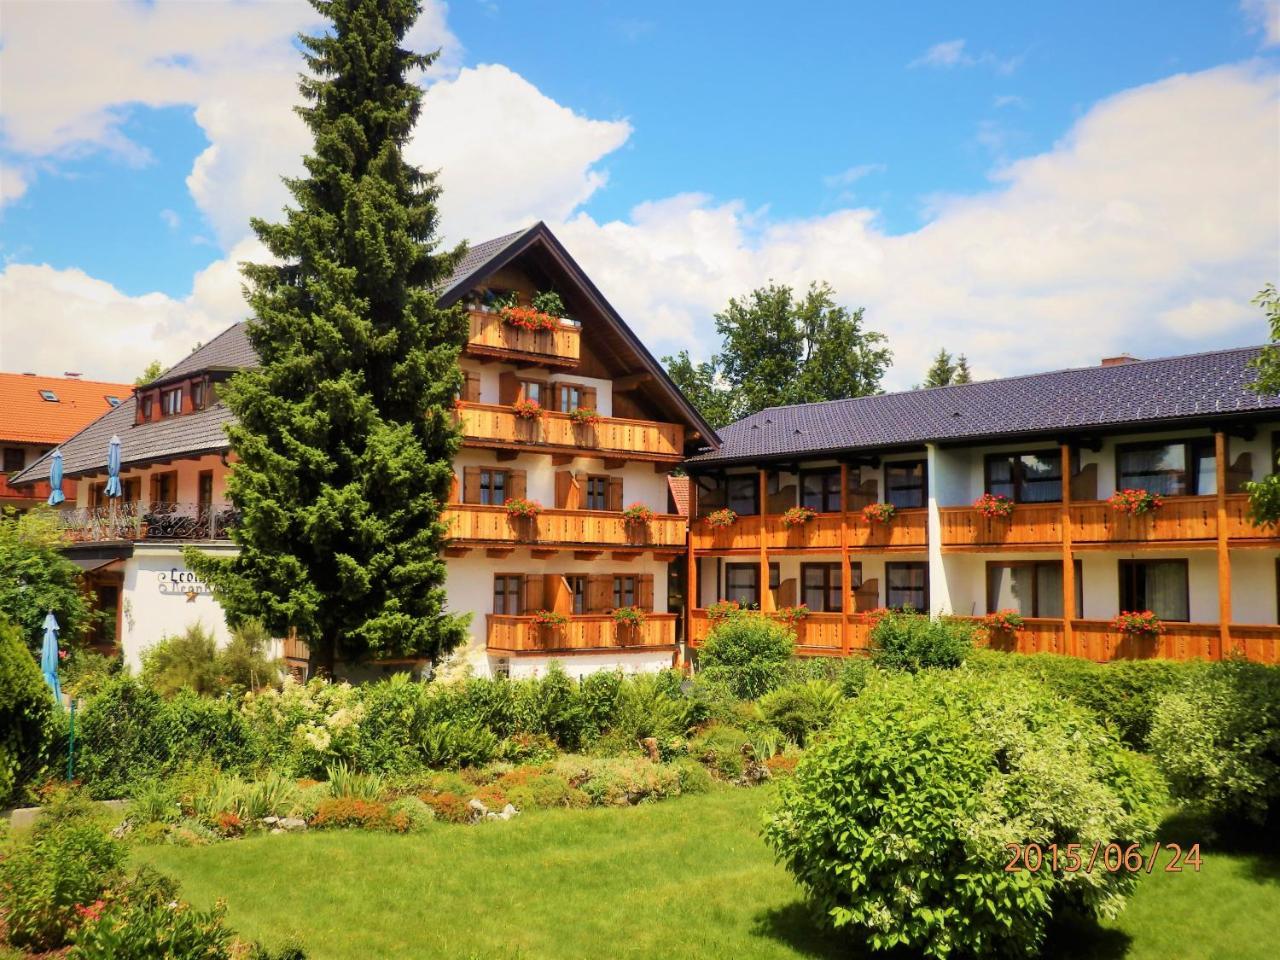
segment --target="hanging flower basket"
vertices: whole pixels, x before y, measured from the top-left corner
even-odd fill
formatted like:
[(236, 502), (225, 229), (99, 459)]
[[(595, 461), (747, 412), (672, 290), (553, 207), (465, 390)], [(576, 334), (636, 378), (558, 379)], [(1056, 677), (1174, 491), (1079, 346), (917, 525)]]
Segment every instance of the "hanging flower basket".
[(1023, 627), (1024, 619), (1018, 611), (1010, 609), (990, 613), (984, 617), (983, 624), (988, 633), (1009, 634)]
[(775, 613), (776, 618), (794, 629), (796, 623), (808, 617), (811, 611), (806, 605), (803, 604), (799, 605), (779, 608)]
[(713, 528), (726, 528), (733, 525), (738, 518), (736, 513), (728, 508), (722, 508), (712, 512), (704, 518), (707, 525)]
[(517, 418), (530, 421), (540, 419), (544, 416), (545, 411), (538, 401), (526, 399), (519, 399), (514, 402), (512, 406), (513, 412)]
[(655, 519), (656, 515), (654, 511), (645, 504), (639, 502), (631, 504), (622, 513), (624, 523), (638, 525), (647, 525)]
[(1165, 626), (1151, 610), (1140, 612), (1122, 612), (1112, 620), (1111, 625), (1113, 629), (1127, 636), (1138, 638), (1156, 637), (1165, 632)]
[(511, 326), (531, 332), (537, 332), (554, 330), (559, 324), (559, 318), (531, 307), (515, 305), (508, 305), (501, 308), (500, 316), (504, 322)]
[(578, 407), (568, 413), (568, 416), (575, 425), (586, 426), (593, 426), (599, 424), (602, 418), (595, 409), (590, 408)]
[(1007, 519), (1013, 514), (1015, 507), (1014, 501), (1008, 496), (996, 494), (985, 493), (972, 504), (983, 516), (989, 519)]
[(532, 616), (533, 623), (541, 627), (563, 627), (569, 623), (569, 617), (564, 614), (543, 609), (535, 612)]
[(1107, 501), (1114, 511), (1135, 516), (1146, 514), (1159, 509), (1163, 504), (1163, 500), (1160, 496), (1141, 489), (1126, 489), (1113, 493)]
[(788, 509), (781, 515), (781, 523), (784, 527), (791, 528), (800, 527), (812, 520), (816, 517), (816, 512), (810, 508), (797, 506)]
[(706, 611), (708, 619), (712, 625), (717, 624), (742, 610), (741, 604), (737, 601), (719, 601), (710, 605)]
[(616, 607), (612, 612), (612, 616), (615, 623), (618, 641), (623, 644), (633, 642), (637, 639), (640, 629), (646, 621), (645, 613), (639, 607), (633, 606)]
[(531, 519), (537, 517), (542, 508), (540, 503), (523, 498), (514, 498), (506, 501), (505, 508), (509, 517), (515, 519)]
[(864, 519), (871, 523), (890, 523), (897, 512), (894, 505), (887, 503), (873, 503), (864, 507), (862, 512)]

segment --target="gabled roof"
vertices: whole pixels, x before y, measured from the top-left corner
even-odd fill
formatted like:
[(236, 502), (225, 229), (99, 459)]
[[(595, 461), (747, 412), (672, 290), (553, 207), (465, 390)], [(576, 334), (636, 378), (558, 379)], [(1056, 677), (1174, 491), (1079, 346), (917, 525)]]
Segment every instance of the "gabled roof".
[[(111, 408), (107, 397), (112, 396), (122, 401), (131, 395), (133, 385), (66, 377), (50, 377), (11, 373), (0, 373), (0, 442), (55, 444), (66, 439)], [(40, 391), (51, 391), (57, 401), (45, 400)]]
[(1280, 397), (1260, 395), (1248, 388), (1256, 376), (1250, 364), (1262, 347), (1246, 347), (1175, 357), (1057, 371), (961, 385), (810, 404), (769, 408), (721, 429), (722, 448), (692, 458), (695, 463), (721, 464), (827, 453), (834, 454), (964, 441), (992, 441), (1085, 434), (1140, 426), (1145, 429), (1280, 415)]
[(668, 474), (668, 487), (677, 513), (682, 516), (689, 516), (690, 487), (690, 478), (686, 475), (677, 476)]
[(257, 354), (247, 338), (247, 321), (240, 321), (220, 333), (208, 343), (196, 348), (185, 358), (166, 371), (152, 383), (156, 384), (181, 379), (197, 372), (213, 370), (234, 370), (257, 365)]

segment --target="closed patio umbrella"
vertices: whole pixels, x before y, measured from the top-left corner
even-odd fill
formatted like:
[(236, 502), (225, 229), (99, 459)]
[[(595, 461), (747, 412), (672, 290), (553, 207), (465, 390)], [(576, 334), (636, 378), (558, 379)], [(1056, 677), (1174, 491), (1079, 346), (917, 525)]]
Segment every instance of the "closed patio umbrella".
[(44, 634), (41, 658), (41, 671), (52, 689), (55, 700), (61, 704), (61, 694), (58, 673), (58, 641), (57, 634), (60, 628), (53, 612), (50, 611), (43, 622)]
[(113, 498), (122, 496), (122, 489), (119, 476), (121, 461), (121, 442), (118, 435), (113, 435), (109, 442), (107, 468), (108, 466), (108, 477), (104, 492), (106, 497)]
[(47, 501), (48, 505), (55, 506), (63, 502), (65, 498), (62, 490), (63, 474), (63, 459), (60, 449), (54, 449), (50, 465), (50, 485), (51, 489)]

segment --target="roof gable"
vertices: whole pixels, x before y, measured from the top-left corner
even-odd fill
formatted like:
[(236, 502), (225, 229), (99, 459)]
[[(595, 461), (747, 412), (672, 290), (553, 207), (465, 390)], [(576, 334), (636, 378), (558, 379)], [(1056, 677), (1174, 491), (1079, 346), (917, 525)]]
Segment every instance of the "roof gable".
[[(66, 377), (46, 377), (23, 374), (0, 373), (0, 440), (18, 443), (55, 444), (66, 439), (112, 408), (107, 396), (113, 396), (122, 402), (131, 395), (133, 385)], [(40, 391), (49, 391), (57, 400), (45, 400)]]

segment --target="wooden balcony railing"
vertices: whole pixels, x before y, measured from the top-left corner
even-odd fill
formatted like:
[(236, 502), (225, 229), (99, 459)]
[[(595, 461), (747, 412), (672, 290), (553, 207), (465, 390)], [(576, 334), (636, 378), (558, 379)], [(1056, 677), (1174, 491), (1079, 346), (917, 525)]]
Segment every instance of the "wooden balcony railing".
[[(694, 550), (717, 551), (760, 549), (762, 537), (767, 549), (837, 551), (841, 549), (841, 514), (818, 514), (806, 523), (792, 527), (783, 526), (780, 515), (740, 516), (728, 527), (711, 527), (702, 516), (690, 526)], [(848, 543), (851, 548), (866, 550), (924, 548), (927, 540), (927, 510), (920, 508), (899, 510), (889, 523), (873, 523), (856, 513), (848, 514)]]
[(226, 540), (239, 515), (230, 505), (221, 503), (211, 504), (125, 501), (118, 503), (82, 510), (59, 511), (58, 517), (69, 540), (76, 542), (139, 540), (157, 541)]
[(504, 507), (473, 504), (450, 504), (443, 515), (450, 527), (450, 536), (453, 541), (504, 544), (553, 545), (577, 548), (594, 546), (647, 548), (664, 547), (680, 550), (685, 547), (686, 518), (675, 515), (659, 515), (647, 523), (627, 523), (621, 513), (585, 510), (545, 510), (533, 518), (511, 518)]
[(1217, 536), (1217, 498), (1213, 496), (1165, 497), (1162, 507), (1144, 514), (1132, 515), (1117, 511), (1104, 500), (1071, 504), (1072, 540), (1077, 543), (1214, 541)]
[[(765, 616), (788, 625), (795, 635), (797, 651), (803, 654), (826, 653), (836, 655), (865, 652), (868, 648), (872, 623), (866, 614), (856, 612), (847, 616), (840, 613), (810, 613), (806, 616), (792, 621), (774, 613), (752, 612), (748, 615)], [(694, 609), (689, 622), (689, 642), (696, 647), (707, 637), (714, 625), (705, 609)], [(846, 633), (849, 641), (847, 650), (844, 645)]]
[[(35, 500), (46, 501), (51, 491), (51, 487), (48, 481), (39, 481), (21, 486), (14, 486), (8, 483), (8, 473), (0, 472), (0, 501), (11, 500)], [(63, 494), (70, 500), (74, 500), (76, 493), (76, 482), (72, 480), (64, 480), (62, 486)]]
[(511, 407), (476, 403), (460, 403), (458, 407), (465, 443), (470, 446), (518, 448), (537, 447), (553, 452), (598, 452), (614, 458), (677, 462), (683, 458), (684, 431), (682, 426), (673, 423), (602, 417), (597, 424), (578, 424), (567, 414), (548, 411), (538, 418), (529, 419), (517, 417)]
[(939, 511), (943, 547), (959, 547), (1005, 545), (1049, 545), (1062, 543), (1061, 503), (1043, 504), (1019, 504), (1009, 518), (988, 518), (972, 506), (942, 507)]
[(668, 613), (645, 613), (645, 622), (637, 627), (623, 626), (616, 623), (610, 613), (573, 615), (567, 624), (560, 626), (534, 624), (532, 616), (487, 615), (487, 646), (490, 651), (519, 654), (564, 653), (674, 648), (677, 615)]
[(553, 330), (531, 331), (506, 323), (497, 312), (470, 310), (467, 353), (499, 357), (511, 355), (534, 357), (549, 365), (575, 366), (580, 358), (581, 330), (577, 325), (562, 323)]

